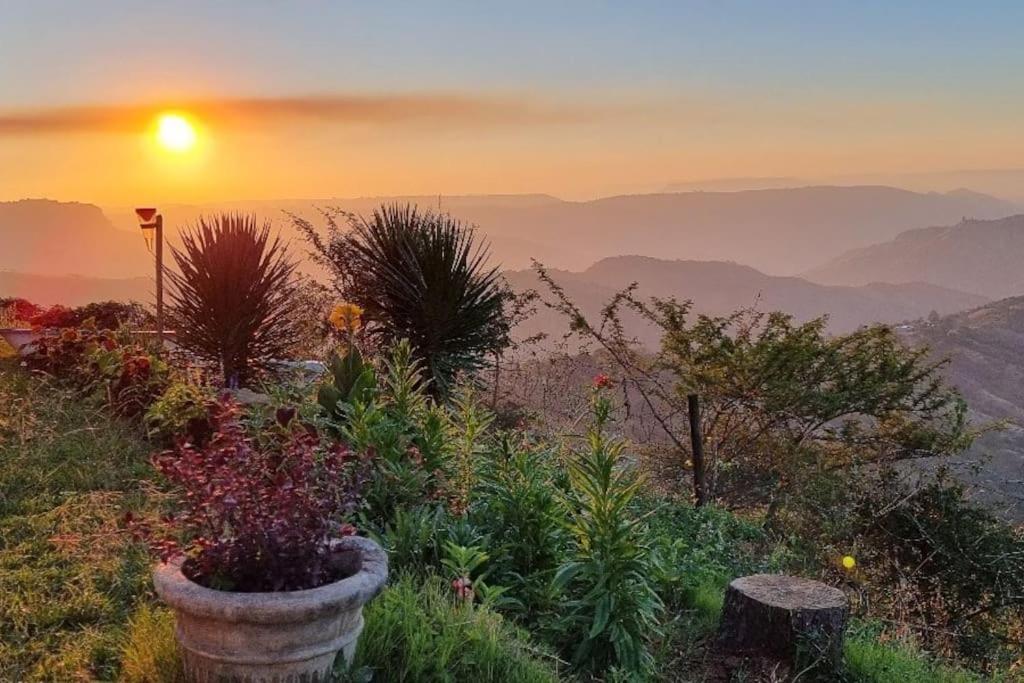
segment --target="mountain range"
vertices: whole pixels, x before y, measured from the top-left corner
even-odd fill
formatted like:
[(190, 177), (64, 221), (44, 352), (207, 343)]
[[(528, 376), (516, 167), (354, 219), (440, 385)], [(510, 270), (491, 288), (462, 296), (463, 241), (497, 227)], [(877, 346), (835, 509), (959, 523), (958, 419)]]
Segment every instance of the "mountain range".
[[(447, 212), (478, 227), (490, 242), (494, 261), (506, 269), (522, 269), (535, 258), (556, 269), (581, 270), (601, 259), (626, 254), (704, 261), (736, 261), (775, 275), (789, 275), (809, 270), (850, 250), (889, 240), (905, 230), (955, 222), (964, 217), (990, 219), (1014, 213), (1012, 203), (972, 192), (922, 193), (877, 186), (837, 187), (819, 186), (727, 192), (686, 192), (618, 196), (580, 202), (566, 201), (547, 195), (501, 195), (438, 197), (377, 197), (346, 199), (226, 202), (210, 206), (161, 205), (168, 242), (176, 245), (178, 231), (203, 215), (221, 211), (254, 212), (267, 219), (303, 254), (305, 250), (286, 212), (317, 220), (319, 208), (334, 207), (364, 215), (383, 202), (408, 202)], [(149, 274), (151, 262), (130, 207), (115, 207), (104, 212), (94, 205), (39, 200), (0, 203), (0, 269), (51, 275), (77, 274), (101, 277), (129, 277)]]
[[(905, 230), (960, 221), (963, 217), (996, 218), (1014, 213), (1018, 208), (1009, 202), (973, 192), (921, 193), (879, 186), (832, 187), (814, 186), (792, 188), (713, 192), (697, 191), (616, 196), (586, 201), (566, 201), (546, 195), (437, 196), (243, 202), (229, 202), (211, 206), (161, 206), (172, 241), (177, 227), (193, 223), (199, 215), (222, 211), (254, 212), (275, 222), (286, 238), (297, 238), (284, 211), (316, 220), (318, 207), (336, 207), (364, 215), (383, 202), (408, 202), (434, 210), (438, 208), (478, 227), (491, 243), (493, 257), (505, 269), (522, 269), (535, 258), (552, 267), (578, 271), (603, 258), (628, 254), (703, 261), (736, 261), (775, 275), (792, 275), (813, 268), (849, 250), (889, 240)], [(137, 230), (130, 208), (107, 210), (115, 224), (129, 231)]]
[[(753, 307), (763, 311), (783, 310), (802, 322), (823, 315), (829, 315), (829, 329), (834, 332), (847, 332), (873, 322), (893, 323), (927, 316), (933, 312), (943, 314), (975, 307), (988, 301), (983, 297), (922, 283), (892, 284), (877, 283), (858, 287), (820, 285), (795, 277), (770, 276), (750, 267), (728, 262), (674, 261), (638, 256), (621, 256), (601, 260), (582, 271), (548, 270), (549, 275), (585, 313), (596, 318), (602, 307), (616, 292), (634, 282), (639, 282), (638, 295), (693, 301), (695, 313), (726, 314), (742, 308)], [(525, 337), (540, 333), (557, 336), (566, 331), (566, 321), (555, 311), (541, 306), (535, 315), (520, 325), (519, 333)], [(546, 291), (533, 270), (506, 271), (505, 276), (513, 289)], [(639, 342), (653, 349), (659, 341), (657, 331), (634, 316), (626, 316), (627, 329), (636, 331)]]
[(803, 274), (809, 279), (826, 284), (855, 285), (881, 281), (894, 283), (918, 281), (975, 293), (992, 298), (1010, 297), (1024, 294), (1024, 214), (993, 220), (964, 220), (954, 225), (923, 228), (904, 232), (889, 241), (848, 252)]

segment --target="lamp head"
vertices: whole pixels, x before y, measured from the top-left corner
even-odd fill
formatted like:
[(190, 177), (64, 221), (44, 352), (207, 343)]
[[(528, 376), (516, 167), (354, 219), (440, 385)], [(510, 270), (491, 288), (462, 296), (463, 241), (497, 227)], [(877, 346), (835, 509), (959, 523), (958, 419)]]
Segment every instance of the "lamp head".
[(144, 229), (155, 223), (155, 219), (157, 218), (157, 208), (136, 208), (135, 213), (140, 223), (140, 227)]
[(136, 208), (135, 213), (139, 221), (139, 225), (148, 248), (151, 252), (157, 226), (162, 217), (157, 212), (157, 208)]

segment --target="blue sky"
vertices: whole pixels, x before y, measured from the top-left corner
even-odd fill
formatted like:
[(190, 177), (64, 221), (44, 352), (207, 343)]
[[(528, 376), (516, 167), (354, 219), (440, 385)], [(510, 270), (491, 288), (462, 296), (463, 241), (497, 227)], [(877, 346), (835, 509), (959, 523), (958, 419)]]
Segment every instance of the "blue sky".
[(0, 29), (0, 101), (8, 105), (123, 99), (163, 88), (182, 91), (306, 93), (328, 90), (455, 89), (554, 89), (612, 91), (639, 88), (781, 89), (790, 93), (869, 93), (934, 92), (953, 87), (991, 96), (1011, 87), (1024, 66), (1024, 3), (906, 2), (503, 2), (398, 3), (394, 2), (65, 2), (8, 3)]

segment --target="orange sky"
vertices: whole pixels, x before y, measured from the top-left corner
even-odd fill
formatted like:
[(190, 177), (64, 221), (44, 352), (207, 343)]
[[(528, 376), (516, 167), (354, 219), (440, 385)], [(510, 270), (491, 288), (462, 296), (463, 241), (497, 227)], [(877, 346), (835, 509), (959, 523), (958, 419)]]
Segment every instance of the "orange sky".
[(181, 103), (199, 131), (196, 147), (184, 153), (171, 153), (157, 146), (152, 124), (167, 105), (9, 111), (0, 115), (0, 189), (5, 199), (38, 196), (120, 205), (142, 201), (209, 202), (231, 199), (417, 194), (547, 192), (570, 198), (655, 189), (673, 181), (734, 176), (779, 176), (817, 177), (856, 172), (893, 172), (1010, 166), (1024, 157), (1024, 140), (1012, 126), (947, 107), (937, 117), (927, 103), (823, 103), (813, 112), (772, 101), (749, 102), (660, 98), (641, 93), (621, 98), (629, 104), (616, 106), (523, 95), (480, 97), (419, 94), (381, 103), (369, 96), (339, 98), (360, 106), (318, 109), (306, 100)]
[[(42, 196), (110, 205), (370, 195), (546, 192), (571, 199), (654, 190), (673, 182), (720, 177), (787, 176), (811, 179), (854, 174), (1024, 167), (1024, 95), (1014, 86), (1024, 65), (1024, 42), (1018, 40), (1024, 5), (974, 11), (962, 2), (821, 4), (784, 0), (777, 3), (519, 3), (501, 8), (442, 3), (428, 8), (407, 4), (321, 4), (202, 2), (188, 0), (159, 6), (118, 0), (53, 5), (43, 1), (12, 4), (0, 25), (0, 200)], [(195, 150), (172, 156), (154, 147), (151, 122), (165, 108), (188, 110), (202, 128)]]

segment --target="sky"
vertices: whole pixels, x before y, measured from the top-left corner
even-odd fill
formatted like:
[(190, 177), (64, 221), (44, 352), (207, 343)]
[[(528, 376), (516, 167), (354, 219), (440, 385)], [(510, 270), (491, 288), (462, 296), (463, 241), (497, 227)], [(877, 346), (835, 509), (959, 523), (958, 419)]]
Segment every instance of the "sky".
[[(1024, 2), (731, 2), (276, 2), (0, 1), (0, 200), (42, 196), (110, 205), (410, 194), (547, 193), (571, 199), (654, 190), (671, 183), (711, 178), (773, 176), (813, 178), (843, 175), (1024, 167), (1024, 91), (1018, 86), (1024, 69)], [(197, 129), (197, 145), (185, 152), (168, 152), (155, 142), (154, 121), (164, 111), (181, 112)]]

